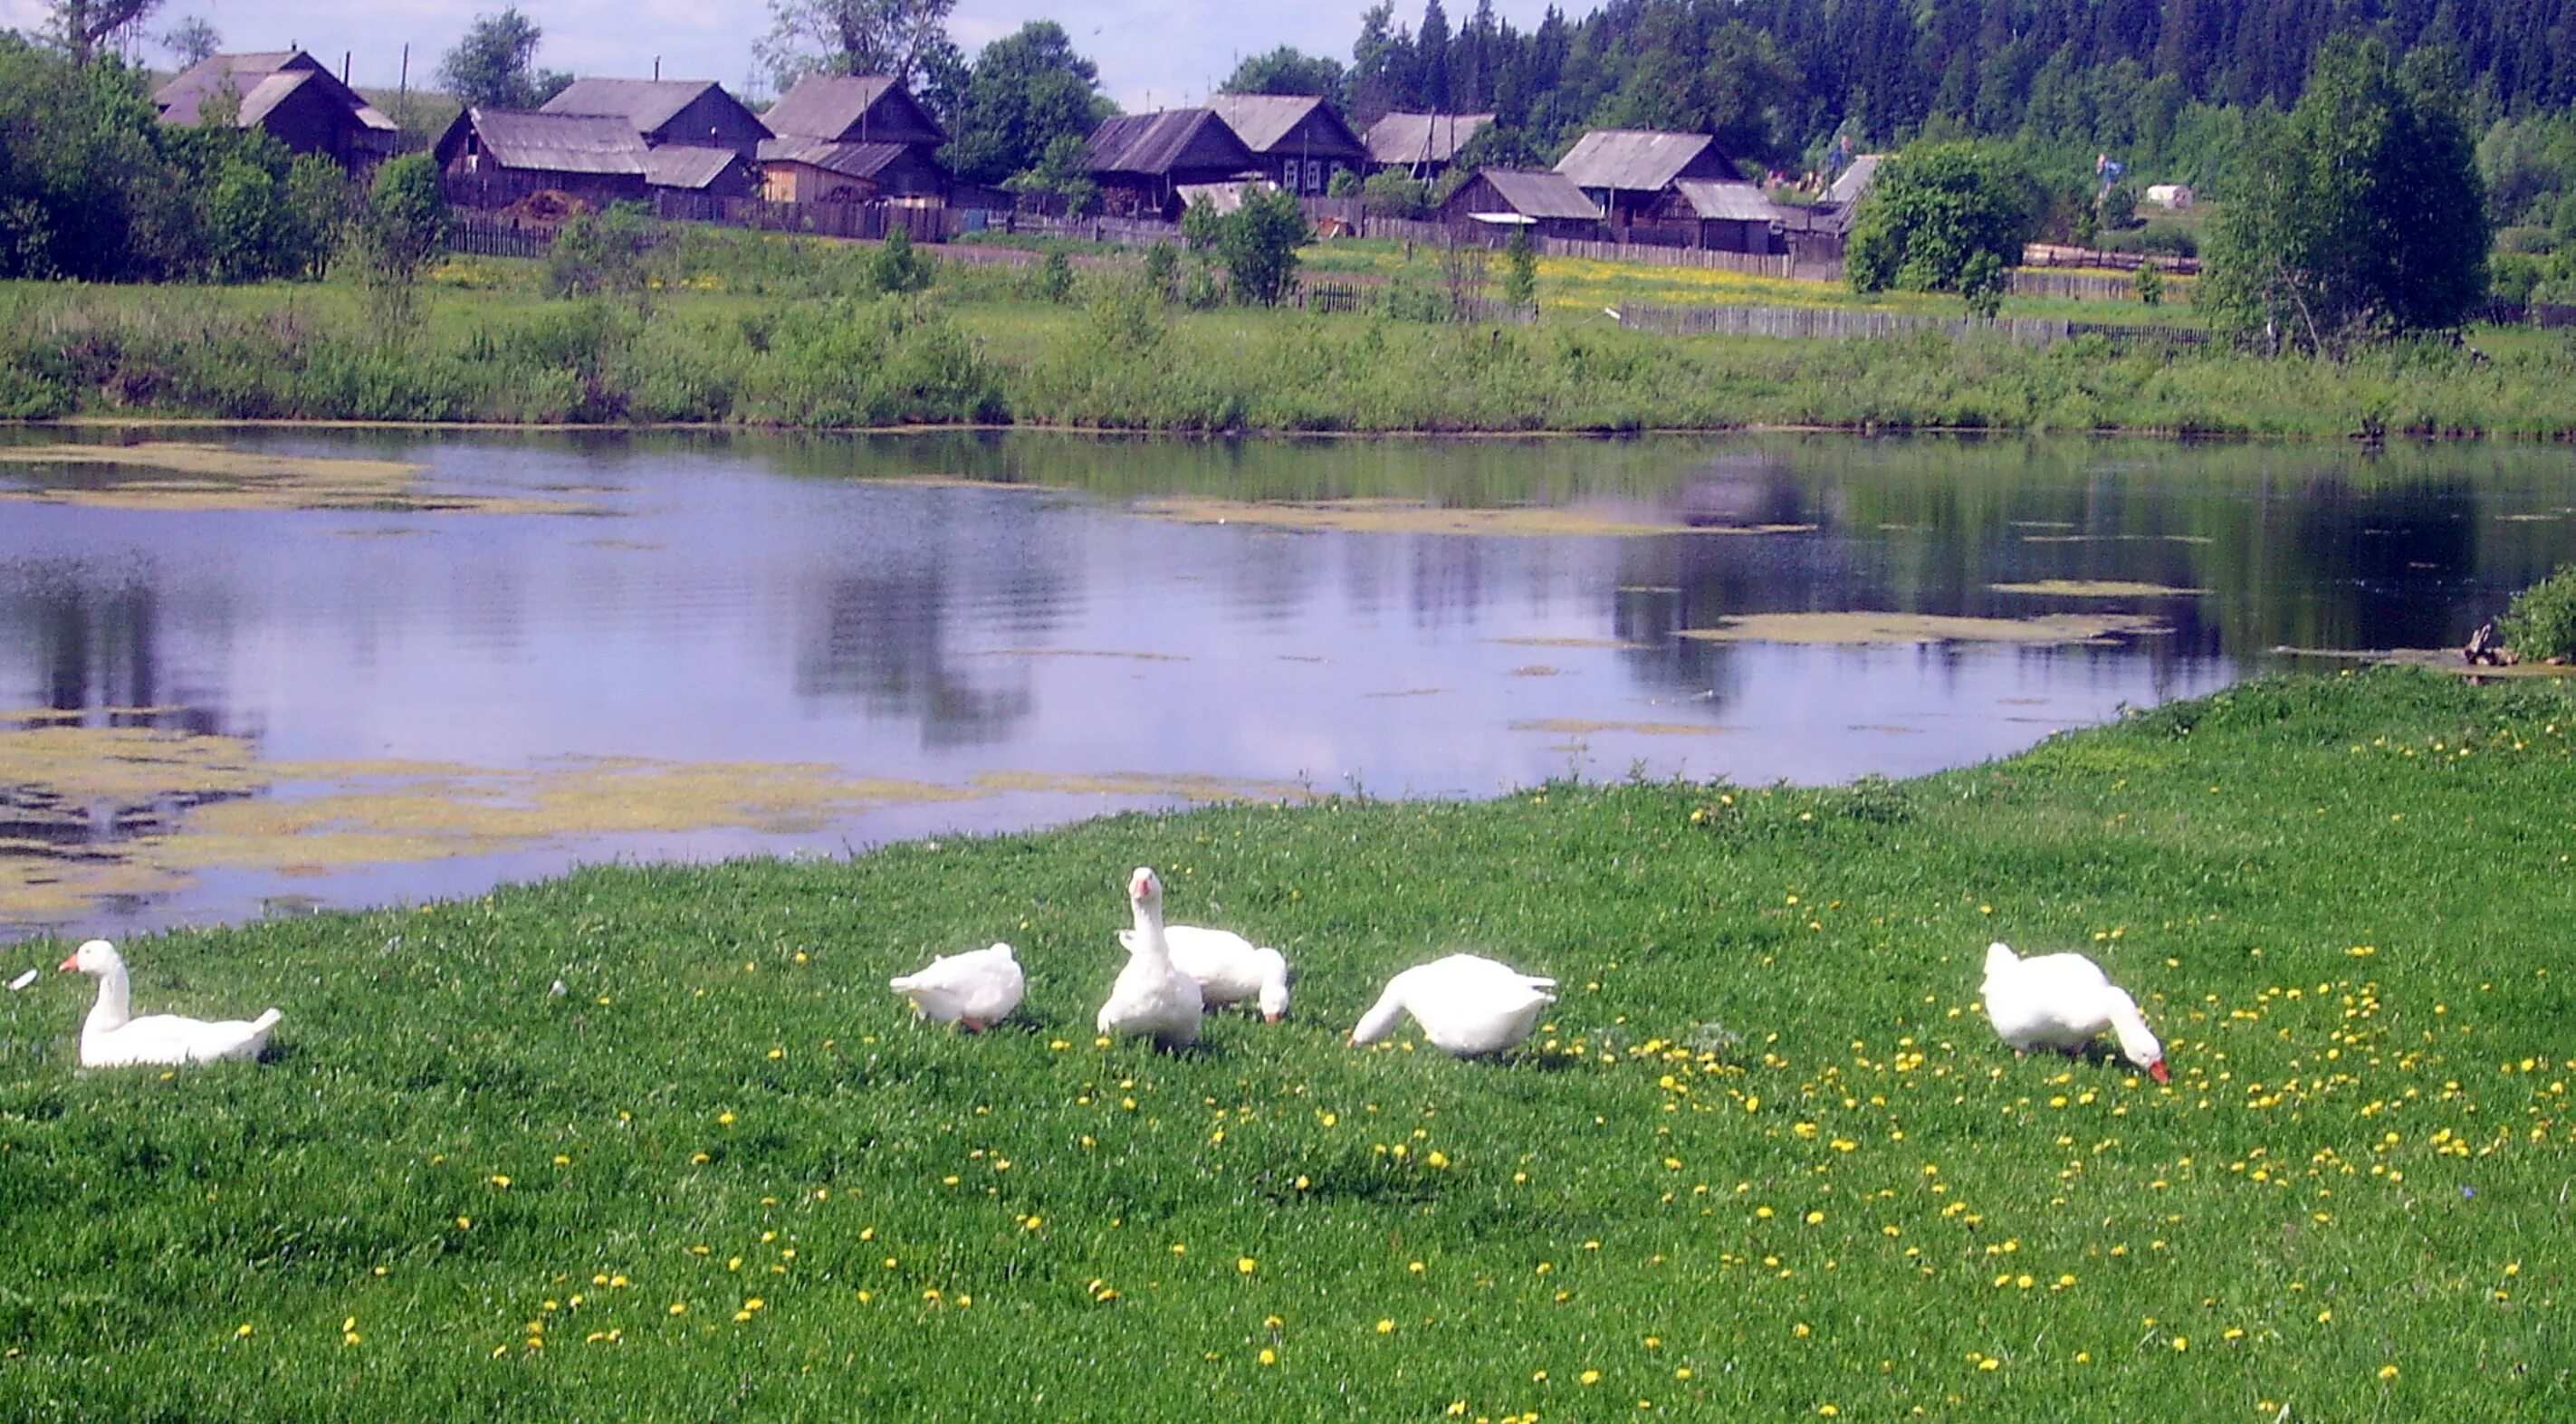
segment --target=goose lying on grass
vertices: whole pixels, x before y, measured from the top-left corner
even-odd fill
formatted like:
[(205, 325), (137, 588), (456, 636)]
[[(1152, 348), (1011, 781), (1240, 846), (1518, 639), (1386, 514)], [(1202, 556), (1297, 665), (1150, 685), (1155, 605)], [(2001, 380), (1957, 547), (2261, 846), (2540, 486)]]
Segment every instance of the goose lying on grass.
[(130, 1016), (130, 977), (121, 957), (109, 941), (91, 939), (60, 964), (60, 971), (92, 974), (100, 979), (98, 997), (83, 1025), (78, 1061), (82, 1067), (167, 1065), (258, 1058), (282, 1014), (272, 1007), (252, 1021), (208, 1021), (173, 1015)]
[(1159, 1047), (1174, 1048), (1194, 1043), (1200, 1033), (1203, 995), (1198, 983), (1173, 964), (1163, 921), (1163, 890), (1153, 869), (1140, 867), (1131, 875), (1129, 890), (1135, 922), (1132, 934), (1122, 937), (1130, 954), (1096, 1020), (1101, 1035), (1152, 1038)]
[(1525, 975), (1497, 961), (1470, 954), (1454, 954), (1393, 975), (1378, 1000), (1351, 1031), (1350, 1044), (1357, 1047), (1384, 1039), (1403, 1015), (1410, 1012), (1431, 1044), (1459, 1057), (1504, 1052), (1528, 1039), (1544, 1005), (1554, 1002), (1554, 979)]
[[(1194, 926), (1165, 926), (1168, 953), (1174, 965), (1199, 984), (1204, 1008), (1213, 1009), (1252, 999), (1267, 1022), (1279, 1022), (1289, 1005), (1289, 970), (1283, 955), (1277, 949), (1256, 946), (1238, 933)], [(1136, 931), (1122, 929), (1117, 936), (1132, 954)]]
[(1982, 991), (1986, 1012), (2001, 1039), (2018, 1053), (2047, 1048), (2072, 1055), (2106, 1029), (2114, 1033), (2124, 1056), (2160, 1084), (2171, 1079), (2160, 1042), (2146, 1024), (2131, 996), (2111, 983), (2102, 969), (2086, 956), (2069, 952), (2023, 959), (2006, 944), (1997, 941), (1988, 948)]
[(915, 973), (889, 979), (890, 988), (910, 1000), (920, 1020), (957, 1023), (968, 1032), (978, 1032), (1007, 1017), (1021, 1002), (1025, 988), (1025, 977), (1008, 943), (997, 942), (985, 949), (940, 957)]

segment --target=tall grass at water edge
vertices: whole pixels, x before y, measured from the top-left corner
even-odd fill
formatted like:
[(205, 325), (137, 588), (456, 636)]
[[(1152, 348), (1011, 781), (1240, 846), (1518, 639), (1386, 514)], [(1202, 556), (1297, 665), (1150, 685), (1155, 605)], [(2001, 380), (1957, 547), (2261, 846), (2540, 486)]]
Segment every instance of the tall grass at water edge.
[(1988, 337), (1815, 341), (1639, 335), (1598, 319), (1513, 328), (1431, 326), (1371, 315), (1167, 310), (1112, 277), (1090, 280), (1088, 302), (1063, 307), (982, 295), (792, 298), (673, 290), (646, 300), (516, 301), (491, 293), (436, 291), (423, 326), (397, 339), (370, 329), (352, 303), (300, 292), (123, 291), (101, 300), (31, 286), (0, 293), (0, 417), (127, 413), (247, 418), (619, 423), (681, 421), (837, 428), (963, 422), (1177, 431), (1618, 431), (1758, 425), (2307, 435), (2450, 433), (2557, 437), (2576, 429), (2563, 395), (2576, 373), (2576, 345), (2529, 333), (2488, 339), (2493, 355), (2422, 345), (2346, 361), (2259, 358), (2221, 350), (2117, 349), (2090, 337), (2039, 351)]
[[(465, 902), (168, 935), (128, 946), (146, 1007), (286, 1012), (274, 1061), (169, 1073), (70, 1070), (85, 981), (0, 998), (0, 1411), (15, 1419), (345, 1418), (360, 1400), (395, 1417), (1191, 1417), (1314, 1418), (2559, 1419), (2576, 1405), (2565, 1184), (2576, 1157), (2566, 944), (2576, 817), (2576, 700), (2557, 687), (2475, 688), (2417, 673), (2258, 682), (1941, 776), (1822, 789), (1552, 784), (1486, 803), (1332, 803), (1125, 816), (1045, 834), (899, 845), (852, 860), (602, 868)], [(1126, 869), (1162, 867), (1176, 920), (1223, 923), (1285, 948), (1300, 973), (1288, 1022), (1223, 1017), (1191, 1053), (1094, 1044), (1089, 1017), (1116, 969)], [(2169, 1046), (2169, 1089), (2106, 1057), (2013, 1059), (1976, 1006), (1982, 947), (1999, 936), (2030, 952), (2086, 949), (2136, 992)], [(1467, 948), (1558, 978), (1563, 996), (1526, 1053), (1470, 1063), (1400, 1042), (1349, 1051), (1341, 1035), (1395, 967)], [(1018, 945), (1031, 981), (1024, 1017), (980, 1038), (912, 1023), (885, 978), (998, 937)]]

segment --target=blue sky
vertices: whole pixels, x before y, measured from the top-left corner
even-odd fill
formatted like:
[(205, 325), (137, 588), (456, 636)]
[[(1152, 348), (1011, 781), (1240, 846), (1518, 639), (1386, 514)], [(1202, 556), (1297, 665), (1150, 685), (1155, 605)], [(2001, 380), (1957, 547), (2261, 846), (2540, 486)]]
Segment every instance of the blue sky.
[[(1286, 44), (1346, 61), (1367, 0), (1280, 0), (1252, 5), (1205, 0), (961, 0), (950, 21), (950, 33), (968, 53), (1036, 18), (1056, 18), (1100, 68), (1105, 91), (1130, 112), (1197, 101), (1229, 74), (1238, 58)], [(753, 73), (750, 42), (769, 28), (765, 0), (521, 0), (520, 9), (544, 29), (539, 64), (581, 75), (648, 77), (658, 55), (665, 77), (716, 79), (739, 92)], [(168, 0), (147, 27), (158, 32), (183, 15), (202, 15), (216, 27), (228, 49), (257, 50), (301, 45), (336, 70), (349, 53), (351, 79), (362, 86), (393, 86), (400, 74), (402, 45), (410, 43), (412, 81), (422, 83), (478, 13), (496, 13), (507, 0), (347, 0), (327, 6), (304, 0)], [(0, 0), (0, 27), (31, 29), (43, 23), (44, 0)], [(1517, 25), (1535, 24), (1546, 0), (1498, 0), (1496, 11)], [(1399, 22), (1417, 23), (1422, 0), (1396, 0)], [(1455, 23), (1473, 10), (1472, 0), (1445, 1)], [(146, 61), (166, 65), (167, 54), (151, 46)]]

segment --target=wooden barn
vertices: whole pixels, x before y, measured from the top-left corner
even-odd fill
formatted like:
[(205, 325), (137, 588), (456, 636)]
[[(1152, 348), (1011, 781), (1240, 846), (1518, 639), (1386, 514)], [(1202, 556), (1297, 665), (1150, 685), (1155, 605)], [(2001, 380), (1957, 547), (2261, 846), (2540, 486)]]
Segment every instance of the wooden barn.
[(261, 128), (297, 154), (322, 154), (355, 171), (368, 168), (393, 153), (398, 126), (302, 50), (214, 55), (183, 72), (154, 95), (161, 122), (193, 127), (229, 106), (230, 122), (240, 128)]
[(1392, 112), (1381, 117), (1362, 138), (1372, 164), (1379, 169), (1403, 172), (1418, 181), (1430, 181), (1446, 171), (1455, 160), (1457, 152), (1480, 131), (1495, 121), (1493, 113), (1449, 114)]
[(1741, 181), (1744, 177), (1709, 135), (1635, 130), (1595, 130), (1587, 132), (1554, 167), (1600, 203), (1613, 229), (1624, 229), (1662, 203), (1675, 181), (1682, 179)]
[(1370, 154), (1340, 115), (1321, 98), (1304, 96), (1218, 94), (1207, 103), (1255, 156), (1258, 174), (1288, 192), (1315, 196), (1325, 192), (1334, 174), (1343, 170), (1365, 171)]
[(668, 191), (714, 198), (749, 198), (761, 195), (762, 181), (759, 167), (732, 148), (670, 144), (647, 148), (643, 156), (647, 187), (657, 192)]
[(1674, 181), (1670, 193), (1650, 211), (1650, 221), (1659, 225), (1685, 227), (1692, 235), (1689, 245), (1702, 249), (1770, 256), (1786, 251), (1783, 215), (1755, 183), (1685, 178)]
[(1234, 131), (1213, 109), (1195, 108), (1110, 117), (1093, 130), (1083, 154), (1091, 177), (1100, 186), (1103, 212), (1110, 216), (1176, 218), (1182, 209), (1178, 190), (1181, 186), (1228, 182), (1257, 172), (1261, 164)]
[(612, 116), (543, 114), (468, 108), (459, 113), (433, 149), (452, 200), (467, 206), (497, 209), (537, 191), (553, 190), (600, 205), (618, 201), (647, 201), (647, 146), (625, 119)]
[(1602, 210), (1572, 179), (1551, 171), (1482, 169), (1443, 204), (1439, 213), (1445, 222), (1473, 221), (1495, 226), (1527, 226), (1537, 235), (1596, 241), (1602, 236)]
[(731, 150), (750, 160), (771, 132), (756, 115), (716, 83), (706, 81), (587, 78), (577, 80), (545, 102), (538, 112), (560, 115), (603, 115), (624, 118), (648, 147), (672, 145)]

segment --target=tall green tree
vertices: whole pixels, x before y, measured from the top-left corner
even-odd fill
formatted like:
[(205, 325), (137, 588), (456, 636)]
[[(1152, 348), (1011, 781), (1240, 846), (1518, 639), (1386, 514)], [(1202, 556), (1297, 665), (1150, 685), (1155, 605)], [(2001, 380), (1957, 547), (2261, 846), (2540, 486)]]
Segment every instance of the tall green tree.
[(808, 74), (887, 75), (909, 85), (936, 53), (953, 46), (945, 27), (957, 0), (768, 0), (773, 25), (768, 35), (755, 44), (755, 51), (782, 90)]
[(1856, 291), (1871, 292), (1893, 288), (1958, 293), (1976, 314), (1993, 316), (2012, 269), (2039, 225), (2040, 192), (2028, 170), (2009, 152), (1992, 144), (1953, 141), (1915, 144), (1882, 166), (1854, 221), (1846, 258), (1846, 276)]
[(362, 259), (361, 274), (380, 335), (391, 342), (406, 339), (419, 276), (444, 250), (450, 217), (437, 163), (427, 154), (407, 154), (382, 164), (353, 227), (357, 249)]
[(569, 75), (536, 69), (534, 57), (544, 34), (541, 28), (512, 5), (495, 15), (477, 15), (463, 38), (442, 57), (437, 72), (439, 82), (467, 106), (514, 110), (534, 109), (570, 83)]
[(1341, 103), (1346, 77), (1342, 63), (1329, 57), (1306, 54), (1291, 46), (1283, 45), (1276, 49), (1243, 59), (1232, 74), (1220, 87), (1220, 92), (1229, 94), (1317, 96)]
[(219, 53), (222, 43), (220, 34), (208, 20), (201, 16), (189, 15), (181, 18), (159, 37), (159, 41), (183, 70)]
[(1039, 167), (1056, 141), (1070, 136), (1079, 144), (1115, 107), (1100, 93), (1096, 64), (1076, 52), (1066, 31), (1055, 21), (1041, 19), (985, 46), (977, 55), (944, 118), (952, 138), (940, 155), (957, 175), (972, 183), (995, 185)]
[(2216, 323), (2273, 346), (2339, 350), (2358, 340), (2403, 332), (2454, 328), (2466, 321), (2486, 293), (2491, 232), (2484, 185), (2477, 170), (2456, 67), (2445, 52), (2421, 52), (2400, 66), (2376, 39), (2332, 42), (2322, 51), (2296, 108), (2257, 137), (2230, 184), (2231, 201), (2216, 227), (2198, 300)]
[(51, 0), (48, 29), (76, 65), (87, 66), (97, 54), (100, 47), (141, 24), (162, 0)]

